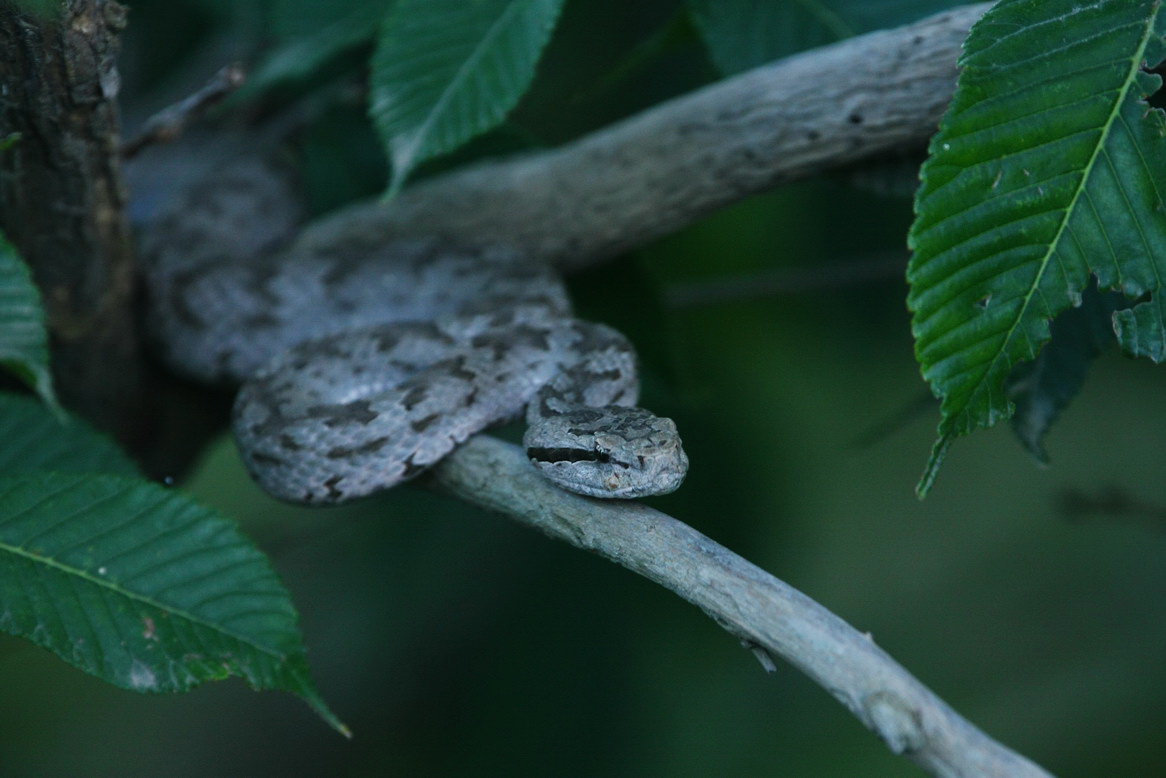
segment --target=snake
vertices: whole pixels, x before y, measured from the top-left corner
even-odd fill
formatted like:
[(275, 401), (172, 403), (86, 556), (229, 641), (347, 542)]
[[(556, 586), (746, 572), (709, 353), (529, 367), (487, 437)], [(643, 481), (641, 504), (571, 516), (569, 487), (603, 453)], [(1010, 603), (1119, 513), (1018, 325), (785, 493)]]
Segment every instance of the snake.
[(147, 301), (147, 329), (163, 360), (174, 370), (198, 381), (237, 388), (231, 426), (244, 464), (255, 481), (275, 498), (306, 505), (335, 505), (383, 491), (427, 471), (475, 433), (525, 418), (523, 445), (533, 468), (559, 487), (587, 497), (628, 499), (673, 492), (685, 477), (689, 464), (674, 422), (637, 406), (639, 387), (636, 353), (628, 339), (611, 327), (574, 317), (562, 277), (549, 265), (502, 246), (460, 246), (434, 236), (385, 241), (341, 233), (326, 240), (295, 239), (302, 212), (297, 192), (270, 162), (243, 157), (215, 167), (174, 189), (164, 206), (138, 206), (140, 245)]

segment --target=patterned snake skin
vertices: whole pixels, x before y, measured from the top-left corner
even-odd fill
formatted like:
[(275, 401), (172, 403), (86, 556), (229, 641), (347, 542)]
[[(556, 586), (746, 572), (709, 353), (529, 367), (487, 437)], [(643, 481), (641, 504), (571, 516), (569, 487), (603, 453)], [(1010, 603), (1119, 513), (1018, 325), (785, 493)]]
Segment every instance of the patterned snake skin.
[(242, 158), (183, 189), (161, 216), (150, 218), (142, 242), (151, 329), (168, 364), (197, 380), (240, 386), (232, 423), (243, 459), (257, 483), (276, 497), (299, 503), (335, 504), (394, 486), (434, 464), (469, 437), (485, 428), (526, 415), (525, 447), (535, 468), (565, 489), (589, 496), (628, 498), (671, 492), (682, 482), (688, 464), (674, 423), (635, 406), (638, 390), (635, 355), (627, 339), (608, 327), (572, 318), (562, 282), (548, 266), (529, 262), (503, 249), (460, 250), (433, 240), (331, 242), (283, 246), (299, 218), (293, 188), (267, 164)]

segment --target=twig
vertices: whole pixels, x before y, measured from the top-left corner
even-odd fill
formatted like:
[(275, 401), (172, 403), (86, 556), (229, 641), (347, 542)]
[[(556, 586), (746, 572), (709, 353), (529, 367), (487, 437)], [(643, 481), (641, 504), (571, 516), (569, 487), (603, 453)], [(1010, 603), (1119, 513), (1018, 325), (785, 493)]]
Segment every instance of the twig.
[(163, 109), (145, 121), (140, 131), (132, 138), (121, 145), (120, 152), (123, 159), (131, 159), (147, 146), (158, 143), (168, 143), (180, 137), (187, 127), (205, 114), (207, 110), (220, 102), (244, 83), (245, 75), (243, 67), (238, 62), (223, 67), (202, 87), (187, 97)]
[(697, 606), (749, 648), (791, 662), (839, 700), (895, 753), (903, 755), (936, 776), (1023, 778), (1048, 775), (1043, 769), (988, 737), (953, 710), (864, 635), (803, 594), (672, 517), (638, 503), (591, 500), (561, 491), (533, 471), (519, 447), (479, 434), (432, 470), (433, 481), (460, 499), (507, 516), (582, 549), (593, 551), (667, 588)]
[(472, 166), (420, 183), (388, 204), (378, 201), (356, 205), (310, 227), (301, 238), (302, 245), (382, 245), (401, 236), (437, 236), (468, 245), (502, 244), (571, 269), (602, 260), (680, 228), (718, 208), (787, 181), (812, 175), (877, 155), (923, 144), (934, 132), (954, 90), (962, 41), (989, 3), (957, 8), (903, 28), (869, 33), (761, 67), (659, 105), (557, 149)]
[(677, 309), (703, 306), (842, 288), (903, 277), (908, 259), (906, 252), (886, 252), (867, 260), (826, 263), (810, 267), (781, 268), (720, 279), (706, 279), (674, 285), (665, 289), (664, 298), (666, 306)]
[(1057, 505), (1061, 514), (1069, 521), (1082, 522), (1101, 516), (1110, 519), (1131, 522), (1140, 521), (1148, 523), (1159, 530), (1166, 526), (1166, 506), (1142, 500), (1130, 492), (1115, 485), (1112, 485), (1092, 495), (1080, 489), (1071, 488), (1063, 490), (1058, 496)]

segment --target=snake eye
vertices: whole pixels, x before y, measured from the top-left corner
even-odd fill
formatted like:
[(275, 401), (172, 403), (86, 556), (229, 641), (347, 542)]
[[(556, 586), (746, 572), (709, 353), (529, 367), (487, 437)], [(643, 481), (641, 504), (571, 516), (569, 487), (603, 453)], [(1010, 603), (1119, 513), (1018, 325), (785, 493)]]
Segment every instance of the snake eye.
[(608, 454), (590, 449), (568, 448), (529, 447), (526, 451), (528, 458), (541, 462), (549, 463), (566, 462), (581, 462), (585, 461), (605, 463), (610, 461)]

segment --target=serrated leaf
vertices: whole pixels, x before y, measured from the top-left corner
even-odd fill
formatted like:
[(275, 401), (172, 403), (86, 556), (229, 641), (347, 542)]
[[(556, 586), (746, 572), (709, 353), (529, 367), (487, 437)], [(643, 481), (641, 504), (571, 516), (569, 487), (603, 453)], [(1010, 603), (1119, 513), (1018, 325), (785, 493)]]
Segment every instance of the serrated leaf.
[(1035, 361), (1018, 364), (1006, 383), (1006, 392), (1016, 408), (1011, 420), (1014, 432), (1030, 454), (1043, 464), (1049, 460), (1043, 441), (1054, 421), (1080, 391), (1091, 363), (1116, 340), (1112, 324), (1113, 312), (1129, 304), (1123, 296), (1112, 293), (1103, 294), (1091, 287), (1083, 293), (1081, 305), (1058, 316), (1051, 326), (1051, 340), (1041, 351)]
[(533, 79), (537, 62), (558, 18), (563, 0), (399, 0), (382, 25), (372, 63), (370, 111), (393, 166), (389, 194), (395, 193), (416, 166), (426, 160), (451, 151), (472, 138), (498, 125), (517, 103)]
[(49, 349), (45, 315), (39, 292), (27, 267), (12, 244), (0, 232), (0, 364), (36, 391), (43, 401), (57, 408), (49, 365)]
[(1010, 416), (1013, 411), (1003, 383), (1017, 363), (1034, 359), (1049, 337), (1049, 320), (1079, 301), (1094, 274), (1101, 289), (1151, 298), (1114, 315), (1119, 341), (1128, 352), (1160, 359), (1164, 352), (1159, 278), (1166, 273), (1166, 215), (1162, 195), (1166, 174), (1166, 120), (1143, 101), (1161, 82), (1140, 68), (1163, 60), (1165, 23), (1159, 3), (1104, 0), (1086, 5), (1068, 0), (1002, 0), (974, 26), (967, 41), (957, 90), (924, 166), (909, 243), (914, 252), (908, 272), (917, 358), (933, 392), (942, 399), (938, 441), (918, 490), (925, 494), (952, 439)]
[(44, 405), (31, 398), (8, 393), (0, 393), (0, 473), (5, 474), (42, 470), (115, 474), (129, 476), (140, 475), (137, 467), (114, 442), (76, 417), (62, 417), (47, 410)]
[(876, 29), (898, 26), (959, 4), (958, 0), (687, 0), (688, 6), (715, 65), (725, 75), (731, 75), (801, 51)]
[(283, 689), (303, 697), (330, 725), (348, 734), (312, 686), (292, 602), (265, 558), (229, 521), (185, 496), (145, 481), (115, 476), (38, 472), (0, 477), (0, 630), (32, 640), (79, 668), (120, 687), (141, 692), (178, 692), (208, 681), (239, 675), (256, 689)]

